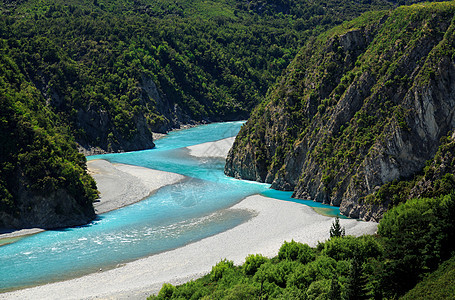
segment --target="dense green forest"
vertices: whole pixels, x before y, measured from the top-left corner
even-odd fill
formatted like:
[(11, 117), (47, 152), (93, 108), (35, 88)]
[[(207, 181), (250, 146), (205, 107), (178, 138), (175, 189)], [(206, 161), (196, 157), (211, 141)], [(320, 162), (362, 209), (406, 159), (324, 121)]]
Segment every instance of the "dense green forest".
[[(3, 1), (0, 5), (0, 34), (2, 101), (1, 143), (8, 146), (2, 147), (0, 179), (2, 226), (16, 227), (31, 226), (63, 226), (76, 222), (33, 223), (33, 214), (47, 215), (39, 206), (46, 207), (46, 195), (65, 194), (59, 198), (70, 199), (71, 205), (54, 202), (48, 219), (69, 215), (71, 210), (79, 211), (78, 222), (85, 222), (93, 216), (91, 201), (97, 197), (94, 183), (86, 173), (84, 158), (76, 153), (76, 146), (85, 153), (125, 151), (152, 148), (153, 144), (152, 131), (164, 132), (181, 124), (244, 119), (259, 102), (309, 37), (369, 10), (392, 8), (396, 3), (383, 0), (357, 2), (353, 1), (267, 1), (168, 1), (126, 0), (106, 1), (98, 0), (44, 1), (30, 0), (26, 1)], [(27, 214), (32, 218), (27, 221), (19, 219)], [(26, 198), (36, 199), (25, 203)]]
[[(90, 221), (95, 215), (92, 204), (98, 194), (94, 180), (86, 172), (85, 157), (77, 151), (76, 146), (70, 130), (66, 125), (61, 124), (56, 114), (46, 107), (44, 98), (36, 88), (25, 80), (18, 67), (11, 58), (4, 54), (0, 58), (1, 62), (0, 83), (0, 141), (1, 145), (0, 162), (0, 227), (26, 227), (30, 225), (57, 227), (62, 224), (75, 225)], [(43, 199), (47, 206), (45, 213), (50, 220), (44, 224), (35, 221), (35, 215), (42, 214), (39, 210), (43, 205)]]
[[(315, 248), (293, 241), (283, 243), (276, 258), (269, 259), (259, 254), (249, 255), (242, 266), (235, 266), (232, 261), (223, 260), (214, 266), (209, 274), (197, 280), (189, 282), (177, 287), (165, 283), (158, 295), (148, 299), (328, 299), (396, 299), (402, 296), (406, 299), (453, 299), (455, 292), (453, 288), (453, 257), (455, 249), (453, 242), (455, 231), (455, 193), (437, 198), (416, 198), (398, 206), (387, 212), (379, 224), (378, 234), (374, 236), (351, 237), (340, 234), (332, 234), (329, 240), (318, 244)], [(421, 279), (425, 279), (416, 288), (412, 289)], [(438, 270), (439, 264), (448, 259)], [(335, 222), (332, 227), (337, 227)]]
[[(245, 5), (241, 3), (220, 1), (216, 3), (184, 1), (180, 2), (114, 1), (82, 1), (27, 1), (3, 13), (1, 36), (5, 44), (4, 50), (18, 66), (20, 72), (39, 89), (53, 111), (61, 115), (70, 126), (78, 142), (84, 146), (97, 146), (109, 151), (138, 149), (153, 146), (143, 140), (151, 130), (164, 132), (180, 123), (242, 119), (247, 118), (252, 108), (260, 102), (267, 90), (309, 37), (368, 10), (392, 7), (390, 3), (381, 1), (359, 5), (353, 2), (339, 3), (335, 1), (320, 4), (292, 2), (266, 5)], [(261, 10), (259, 6), (265, 10), (262, 14), (254, 13)]]

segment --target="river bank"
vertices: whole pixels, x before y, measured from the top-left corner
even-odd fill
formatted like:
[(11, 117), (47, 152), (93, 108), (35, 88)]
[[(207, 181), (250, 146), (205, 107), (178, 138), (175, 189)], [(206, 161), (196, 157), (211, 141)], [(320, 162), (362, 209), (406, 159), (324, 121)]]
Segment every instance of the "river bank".
[[(323, 241), (329, 238), (329, 232), (333, 219), (318, 214), (310, 207), (295, 203), (255, 195), (246, 198), (228, 210), (246, 210), (254, 212), (255, 216), (247, 222), (229, 230), (188, 245), (169, 251), (134, 261), (117, 268), (103, 272), (95, 273), (71, 280), (44, 285), (0, 295), (0, 299), (91, 299), (95, 298), (110, 299), (143, 299), (147, 296), (159, 291), (163, 283), (179, 284), (202, 276), (210, 271), (212, 266), (224, 258), (231, 260), (240, 265), (248, 254), (259, 253), (269, 257), (275, 256), (284, 241), (294, 240), (316, 246), (319, 241)], [(358, 236), (364, 234), (372, 234), (376, 232), (377, 223), (365, 222), (349, 219), (343, 219), (339, 221), (346, 229), (346, 234)]]
[(222, 139), (217, 141), (205, 143), (187, 147), (185, 148), (189, 151), (189, 155), (200, 158), (206, 157), (205, 158), (211, 157), (222, 158), (226, 159), (227, 155), (235, 140), (235, 137), (229, 137), (231, 138)]
[[(178, 174), (141, 167), (123, 164), (113, 164), (105, 160), (99, 159), (86, 162), (88, 171), (95, 180), (101, 197), (94, 203), (94, 207), (97, 214), (102, 214), (140, 201), (146, 198), (161, 187), (179, 182), (186, 177)], [(44, 231), (44, 229), (38, 228), (31, 228), (29, 229), (0, 231), (0, 245), (14, 241), (14, 239), (37, 233)]]
[[(127, 263), (110, 270), (106, 270), (73, 279), (0, 294), (0, 299), (131, 299), (143, 299), (147, 296), (159, 291), (163, 283), (180, 284), (207, 274), (216, 263), (225, 258), (239, 264), (243, 263), (246, 256), (255, 253), (260, 253), (269, 257), (275, 256), (284, 241), (294, 240), (316, 246), (318, 242), (328, 239), (333, 218), (320, 215), (311, 208), (301, 204), (273, 199), (258, 195), (252, 195), (229, 208), (215, 213), (215, 217), (248, 211), (252, 218), (245, 223), (223, 232), (173, 250), (164, 252)], [(123, 200), (115, 198), (122, 198), (136, 195), (136, 200), (154, 191), (151, 187), (182, 180), (183, 176), (177, 174), (120, 164), (112, 164), (103, 160), (93, 160), (88, 164), (101, 192), (102, 200), (97, 205), (97, 212), (127, 204)], [(198, 157), (223, 157), (219, 153), (227, 153), (230, 147), (226, 139), (188, 147), (189, 154)], [(346, 234), (357, 236), (376, 233), (377, 223), (368, 223), (355, 220), (344, 219), (339, 221), (346, 229)], [(112, 202), (106, 201), (110, 197), (114, 198)], [(140, 184), (131, 188), (130, 184)]]
[(99, 159), (87, 161), (87, 167), (89, 172), (95, 180), (100, 194), (100, 200), (94, 203), (95, 210), (97, 214), (101, 214), (135, 203), (144, 199), (160, 188), (167, 185), (174, 184), (184, 179), (186, 177), (178, 174), (141, 167), (123, 164), (113, 164), (105, 160)]
[[(175, 173), (167, 172), (141, 167), (123, 164), (112, 164), (105, 160), (97, 159), (86, 162), (88, 171), (95, 180), (101, 197), (94, 203), (94, 207), (97, 214), (102, 214), (140, 201), (147, 197), (160, 188), (167, 185), (176, 183), (186, 177)], [(190, 155), (197, 157), (208, 157), (225, 158), (236, 137), (231, 137), (222, 140), (186, 147)], [(31, 229), (13, 230), (6, 230), (0, 231), (0, 245), (12, 242), (8, 239), (14, 239), (37, 233), (44, 231), (44, 229), (38, 228), (29, 228)]]

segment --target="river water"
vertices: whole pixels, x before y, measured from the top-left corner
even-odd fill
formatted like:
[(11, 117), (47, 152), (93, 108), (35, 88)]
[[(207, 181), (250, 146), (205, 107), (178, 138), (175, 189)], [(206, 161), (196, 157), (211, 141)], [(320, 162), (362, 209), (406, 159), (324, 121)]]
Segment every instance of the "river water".
[(163, 187), (150, 197), (138, 203), (102, 215), (86, 226), (57, 230), (51, 230), (27, 237), (13, 243), (0, 247), (0, 292), (67, 279), (113, 267), (126, 262), (179, 247), (229, 229), (246, 221), (252, 216), (245, 212), (228, 212), (224, 210), (250, 195), (259, 194), (274, 198), (297, 202), (315, 207), (324, 207), (325, 213), (331, 215), (339, 215), (339, 209), (311, 201), (291, 199), (291, 193), (271, 190), (267, 184), (234, 179), (223, 175), (224, 161), (220, 159), (196, 158), (191, 156), (184, 147), (235, 136), (244, 122), (227, 122), (210, 124), (173, 132), (166, 137), (156, 141), (156, 148), (149, 150), (116, 154), (110, 154), (87, 157), (88, 160), (101, 158), (109, 161), (140, 166), (187, 175), (188, 178), (177, 184)]

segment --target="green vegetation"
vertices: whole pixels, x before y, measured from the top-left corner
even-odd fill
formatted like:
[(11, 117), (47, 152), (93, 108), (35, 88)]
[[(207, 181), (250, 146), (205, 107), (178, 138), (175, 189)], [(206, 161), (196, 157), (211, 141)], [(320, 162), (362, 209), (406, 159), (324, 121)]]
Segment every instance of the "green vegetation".
[(340, 237), (345, 236), (345, 229), (341, 227), (341, 226), (339, 222), (339, 217), (337, 216), (330, 230), (330, 237)]
[(455, 257), (452, 258), (440, 265), (438, 269), (433, 273), (428, 276), (413, 289), (411, 290), (404, 296), (400, 299), (410, 299), (408, 300), (417, 299), (455, 299)]
[(454, 238), (455, 196), (453, 194), (436, 198), (416, 198), (398, 206), (385, 214), (379, 225), (378, 234), (383, 236), (386, 241), (386, 250), (390, 258), (395, 259), (387, 263), (385, 267), (385, 283), (390, 289), (395, 290), (402, 294), (422, 279), (425, 273), (435, 270), (439, 264), (450, 257), (454, 250), (451, 242)]
[(317, 4), (310, 1), (294, 2), (243, 3), (229, 0), (203, 1), (95, 0), (44, 1), (30, 0), (26, 1), (5, 1), (0, 4), (0, 78), (2, 116), (0, 141), (3, 146), (0, 161), (0, 211), (19, 219), (24, 210), (33, 211), (32, 204), (23, 205), (21, 198), (26, 193), (45, 196), (63, 190), (82, 204), (90, 206), (97, 194), (94, 183), (85, 170), (85, 159), (76, 152), (76, 143), (87, 149), (97, 147), (107, 151), (134, 150), (153, 147), (152, 131), (164, 132), (183, 123), (245, 119), (309, 37), (371, 9), (390, 8), (394, 4), (381, 0), (359, 4), (352, 1), (340, 5), (336, 0)]
[[(360, 17), (336, 27), (310, 40), (291, 63), (278, 84), (270, 90), (264, 102), (256, 107), (246, 125), (240, 131), (231, 156), (227, 159), (226, 174), (247, 179), (269, 182), (275, 188), (295, 191), (294, 196), (313, 199), (342, 207), (342, 214), (350, 214), (354, 217), (365, 216), (379, 220), (382, 213), (372, 216), (371, 209), (363, 204), (385, 205), (385, 209), (416, 196), (434, 197), (447, 194), (454, 189), (453, 171), (438, 172), (438, 179), (428, 172), (433, 188), (421, 193), (410, 193), (411, 185), (404, 190), (402, 179), (411, 178), (424, 168), (425, 161), (433, 159), (438, 146), (437, 139), (453, 130), (452, 121), (444, 122), (434, 121), (439, 132), (424, 134), (418, 123), (432, 123), (421, 116), (423, 109), (416, 104), (434, 88), (440, 94), (429, 97), (435, 108), (432, 118), (453, 120), (452, 116), (444, 112), (445, 101), (452, 102), (452, 88), (442, 88), (444, 81), (450, 81), (442, 67), (453, 63), (453, 47), (455, 6), (453, 2), (439, 2), (400, 7), (392, 11), (377, 11), (365, 13)], [(252, 165), (244, 171), (241, 166)], [(379, 189), (375, 196), (370, 196)]]
[[(59, 118), (44, 105), (44, 100), (37, 89), (27, 83), (17, 70), (17, 66), (8, 56), (2, 55), (2, 71), (0, 75), (0, 141), (1, 145), (0, 166), (0, 211), (6, 213), (0, 221), (0, 226), (8, 226), (7, 216), (18, 217), (28, 208), (23, 206), (20, 198), (24, 196), (24, 191), (32, 191), (34, 195), (49, 196), (63, 188), (80, 205), (81, 209), (91, 211), (94, 217), (92, 202), (98, 195), (94, 181), (86, 172), (85, 157), (77, 152), (75, 144), (66, 127), (59, 125)], [(33, 197), (29, 193), (28, 198)]]
[[(249, 255), (242, 266), (235, 266), (232, 261), (224, 260), (213, 267), (211, 273), (197, 280), (175, 287), (166, 283), (158, 295), (148, 299), (332, 299), (393, 299), (404, 294), (421, 280), (427, 278), (406, 296), (414, 300), (413, 295), (444, 296), (453, 295), (453, 275), (453, 258), (441, 265), (440, 269), (433, 273), (441, 263), (450, 258), (455, 248), (453, 243), (455, 224), (455, 193), (444, 197), (416, 199), (400, 205), (386, 213), (380, 224), (377, 236), (364, 236), (356, 238), (351, 236), (333, 237), (315, 248), (293, 241), (284, 243), (280, 249), (277, 257), (270, 259), (257, 255)], [(433, 284), (439, 287), (438, 291), (429, 290)]]
[[(392, 7), (387, 1), (361, 5), (351, 2), (339, 7), (328, 2), (328, 8), (323, 8), (322, 4), (299, 5), (300, 9), (275, 12), (272, 5), (263, 16), (256, 14), (252, 8), (230, 1), (206, 2), (180, 1), (96, 1), (73, 0), (69, 1), (28, 1), (9, 10), (10, 16), (4, 16), (0, 33), (4, 50), (18, 65), (18, 70), (41, 91), (55, 112), (64, 116), (75, 135), (77, 141), (85, 145), (99, 146), (108, 151), (130, 148), (124, 146), (143, 130), (165, 131), (180, 122), (201, 121), (216, 121), (246, 118), (276, 78), (294, 57), (308, 37), (358, 15), (367, 10)], [(108, 123), (101, 129), (95, 130), (99, 121)], [(140, 124), (144, 118), (147, 126), (143, 129)]]

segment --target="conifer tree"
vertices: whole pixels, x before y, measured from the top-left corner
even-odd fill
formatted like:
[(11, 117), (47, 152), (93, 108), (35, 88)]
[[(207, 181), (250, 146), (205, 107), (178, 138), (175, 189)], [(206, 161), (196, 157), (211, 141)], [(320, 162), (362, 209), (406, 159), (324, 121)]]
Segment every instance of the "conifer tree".
[(340, 225), (338, 216), (336, 216), (334, 221), (330, 230), (330, 238), (335, 237), (341, 237), (345, 236), (345, 228)]
[(359, 256), (355, 255), (353, 259), (352, 259), (350, 272), (346, 286), (345, 299), (348, 300), (357, 300), (366, 299), (365, 291), (365, 287), (366, 283), (365, 277), (363, 274), (362, 262)]

